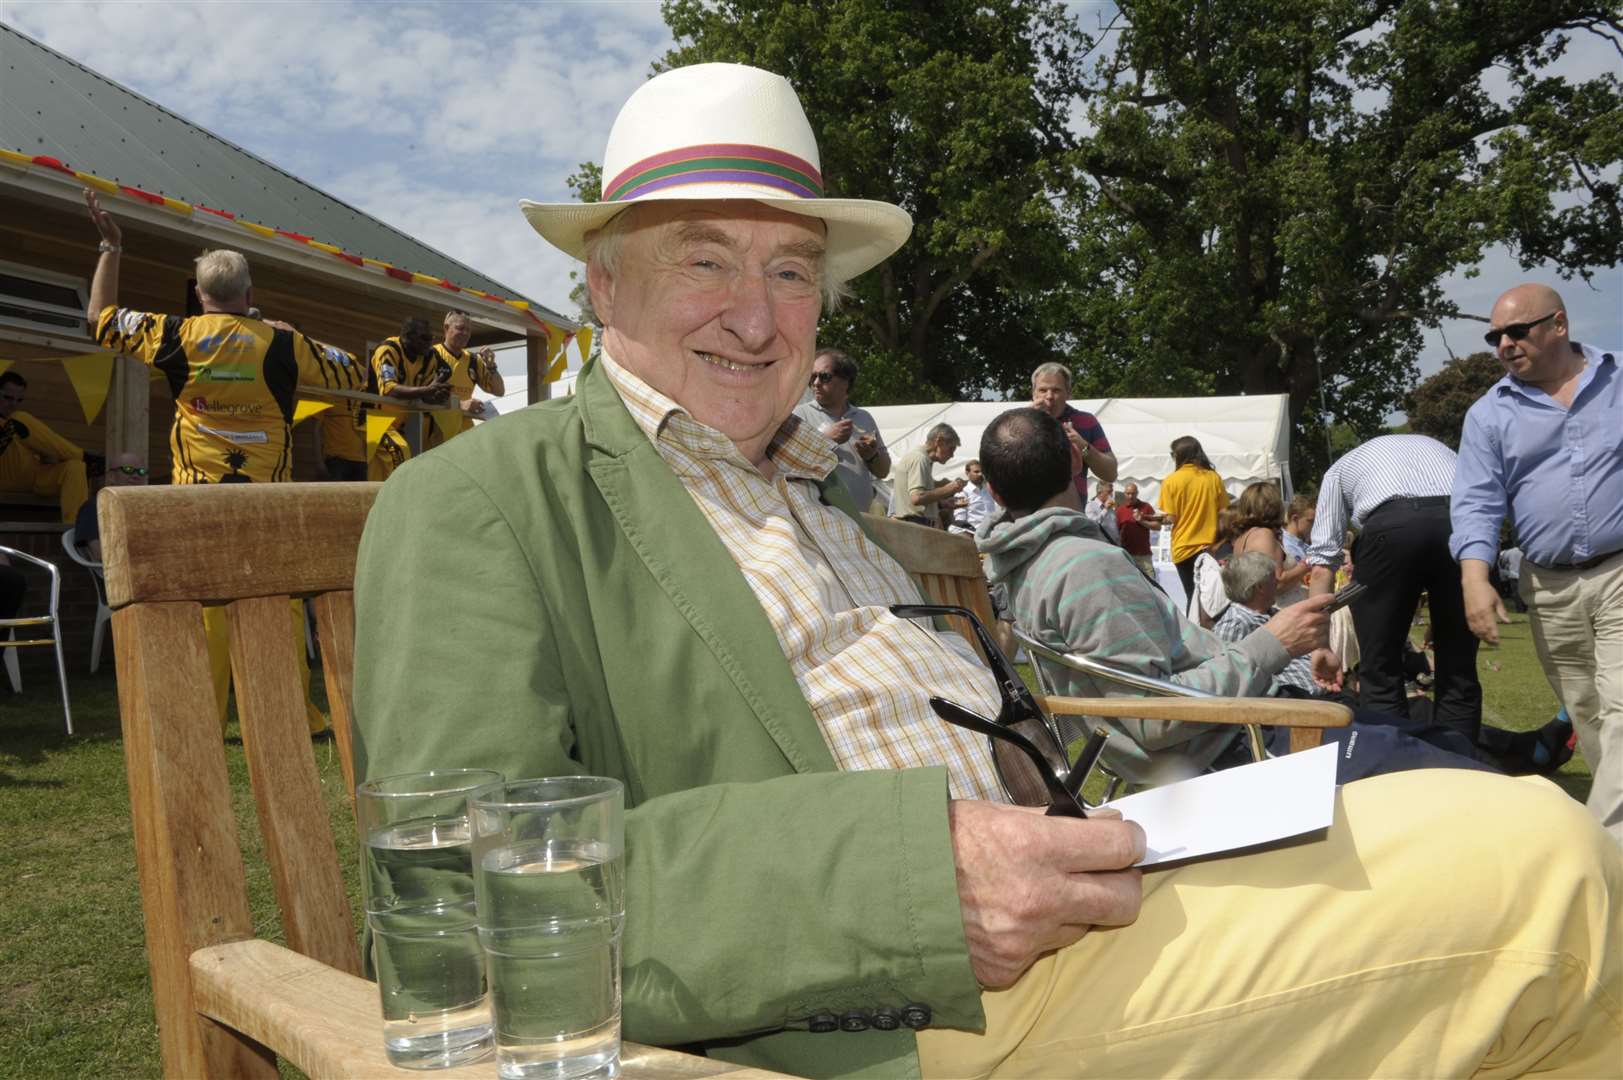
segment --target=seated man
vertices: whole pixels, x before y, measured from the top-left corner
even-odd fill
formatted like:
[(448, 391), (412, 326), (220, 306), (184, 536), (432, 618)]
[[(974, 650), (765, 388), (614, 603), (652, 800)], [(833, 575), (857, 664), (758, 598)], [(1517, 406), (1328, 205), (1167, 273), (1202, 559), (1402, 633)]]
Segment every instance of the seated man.
[[(1046, 645), (1223, 696), (1264, 696), (1283, 672), (1312, 684), (1333, 679), (1337, 661), (1322, 646), (1329, 628), (1323, 600), (1299, 604), (1262, 618), (1230, 644), (1191, 622), (1137, 570), (1126, 553), (1105, 541), (1085, 514), (1070, 478), (1077, 452), (1058, 422), (1041, 409), (1021, 408), (1000, 415), (984, 432), (980, 454), (992, 494), (1008, 512), (1006, 519), (978, 540), (990, 582), (1007, 585), (1015, 624)], [(1249, 760), (1239, 727), (1185, 722), (1105, 719), (1100, 721), (1120, 735), (1105, 745), (1104, 764), (1132, 783), (1159, 784)], [(1336, 762), (1339, 783), (1407, 769), (1433, 767), (1488, 768), (1383, 725), (1373, 730), (1357, 723), (1325, 734), (1345, 747)], [(1136, 695), (1140, 692), (1041, 661), (1061, 694), (1076, 696)], [(1281, 728), (1271, 734), (1270, 750), (1288, 753), (1289, 730)], [(1468, 754), (1470, 744), (1462, 740), (1451, 749)], [(1081, 722), (1061, 717), (1061, 723), (1075, 727)], [(1371, 713), (1364, 721), (1385, 719)]]
[[(568, 397), (544, 403), (408, 462), (380, 491), (360, 548), (356, 581), (356, 778), (438, 767), (496, 767), (512, 778), (592, 772), (626, 782), (626, 913), (622, 961), (625, 1036), (802, 1075), (1419, 1075), (1612, 1070), (1623, 1045), (1622, 855), (1573, 800), (1546, 783), (1463, 772), (1408, 773), (1347, 786), (1327, 835), (1311, 843), (1139, 876), (1143, 831), (1125, 820), (1056, 818), (1003, 802), (986, 743), (932, 716), (931, 693), (992, 711), (998, 688), (958, 638), (891, 615), (887, 605), (919, 596), (903, 571), (865, 536), (826, 439), (787, 419), (810, 378), (818, 319), (842, 284), (895, 252), (910, 232), (906, 213), (882, 202), (823, 198), (815, 140), (786, 79), (736, 64), (667, 70), (641, 87), (624, 107), (604, 159), (604, 201), (524, 206), (547, 240), (585, 261), (603, 346)], [(715, 146), (751, 153), (712, 165)]]
[[(74, 527), (74, 539), (81, 549), (92, 561), (101, 562), (102, 558), (99, 536), (99, 519), (97, 513), (97, 499), (86, 499), (75, 518)], [(116, 456), (107, 470), (104, 486), (143, 486), (147, 483), (148, 471), (142, 456), (133, 452), (125, 452)]]
[(99, 463), (100, 455), (90, 455), (53, 431), (34, 416), (19, 409), (25, 399), (27, 380), (16, 371), (8, 370), (0, 374), (0, 490), (41, 495), (55, 495), (59, 498), (61, 519), (65, 523), (72, 522), (88, 495), (87, 458)]

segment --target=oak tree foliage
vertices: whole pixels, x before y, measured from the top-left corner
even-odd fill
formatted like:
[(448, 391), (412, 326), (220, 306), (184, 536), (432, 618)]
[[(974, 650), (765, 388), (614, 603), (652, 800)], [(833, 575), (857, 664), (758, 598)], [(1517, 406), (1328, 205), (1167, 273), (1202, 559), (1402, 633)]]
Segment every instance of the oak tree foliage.
[[(1327, 427), (1375, 434), (1415, 382), (1424, 329), (1462, 314), (1440, 283), (1502, 243), (1527, 265), (1547, 262), (1580, 279), (1623, 258), (1619, 173), (1623, 163), (1623, 6), (1612, 0), (1137, 0), (1081, 8), (1043, 0), (665, 0), (661, 9), (676, 43), (655, 68), (709, 61), (745, 62), (784, 74), (796, 87), (818, 139), (828, 194), (892, 200), (914, 215), (915, 233), (898, 256), (853, 283), (854, 296), (823, 321), (819, 340), (845, 348), (862, 363), (866, 404), (1003, 394), (1023, 399), (1030, 370), (1050, 358), (1071, 363), (1079, 394), (1178, 395), (1288, 393), (1298, 483), (1308, 482), (1324, 465)], [(1565, 59), (1577, 35), (1598, 35), (1621, 60), (1618, 70), (1574, 74)], [(597, 176), (590, 168), (575, 177), (582, 194), (595, 197)]]

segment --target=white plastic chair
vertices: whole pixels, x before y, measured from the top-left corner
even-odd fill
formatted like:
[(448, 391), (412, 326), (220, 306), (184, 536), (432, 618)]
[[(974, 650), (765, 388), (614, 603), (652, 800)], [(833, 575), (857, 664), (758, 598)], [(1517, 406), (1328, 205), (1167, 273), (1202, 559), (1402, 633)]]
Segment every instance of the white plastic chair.
[[(0, 629), (8, 630), (7, 650), (13, 655), (16, 648), (50, 645), (54, 647), (68, 735), (73, 735), (73, 729), (59, 619), (60, 577), (58, 567), (51, 562), (12, 548), (0, 545), (0, 554), (14, 561), (20, 560), (45, 570), (49, 575), (51, 581), (47, 615), (0, 619)], [(16, 640), (16, 630), (42, 628), (49, 627), (51, 637)], [(20, 679), (14, 684), (20, 690)]]
[(89, 559), (77, 542), (75, 528), (70, 527), (62, 535), (61, 542), (69, 557), (88, 571), (94, 580), (98, 606), (94, 626), (89, 671), (94, 674), (98, 669), (104, 641), (105, 633), (111, 614), (107, 599), (103, 563)]

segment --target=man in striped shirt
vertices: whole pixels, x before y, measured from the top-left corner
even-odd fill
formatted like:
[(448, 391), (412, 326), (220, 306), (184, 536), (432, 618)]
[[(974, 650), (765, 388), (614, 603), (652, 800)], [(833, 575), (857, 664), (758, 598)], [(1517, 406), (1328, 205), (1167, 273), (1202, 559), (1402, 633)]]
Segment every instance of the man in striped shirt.
[(1335, 569), (1341, 564), (1343, 539), (1349, 526), (1359, 531), (1352, 553), (1356, 579), (1369, 589), (1350, 605), (1360, 651), (1359, 686), (1361, 705), (1406, 718), (1409, 714), (1403, 651), (1422, 593), (1427, 596), (1435, 649), (1434, 717), (1477, 743), (1481, 734), (1482, 694), (1476, 664), (1478, 641), (1467, 623), (1458, 567), (1449, 552), (1450, 524), (1449, 504), (1457, 455), (1438, 440), (1419, 435), (1387, 435), (1371, 439), (1338, 459), (1325, 474), (1320, 488), (1307, 561), (1314, 565), (1309, 592), (1315, 595), (1332, 591)]

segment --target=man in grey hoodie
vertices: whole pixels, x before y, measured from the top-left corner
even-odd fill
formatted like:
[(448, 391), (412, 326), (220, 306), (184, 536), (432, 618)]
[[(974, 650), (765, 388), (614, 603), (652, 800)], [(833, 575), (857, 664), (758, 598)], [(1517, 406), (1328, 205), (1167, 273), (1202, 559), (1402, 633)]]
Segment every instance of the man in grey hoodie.
[[(1223, 696), (1263, 697), (1290, 661), (1325, 645), (1329, 629), (1323, 595), (1282, 609), (1242, 639), (1231, 643), (1189, 621), (1134, 565), (1125, 551), (1107, 542), (1086, 515), (1073, 483), (1075, 451), (1056, 420), (1039, 410), (1024, 407), (1000, 415), (984, 432), (979, 455), (988, 486), (1009, 515), (977, 539), (990, 583), (1006, 585), (1016, 623), (1029, 634), (1057, 651), (1081, 653), (1117, 666)], [(1105, 746), (1105, 765), (1132, 783), (1155, 785), (1181, 779), (1213, 767), (1243, 760), (1237, 727), (1168, 721), (1104, 720), (1117, 735)], [(1358, 724), (1326, 733), (1347, 748), (1338, 760), (1338, 781), (1415, 767), (1483, 768), (1478, 763), (1415, 740), (1392, 727)], [(1044, 666), (1060, 693), (1075, 696), (1111, 696), (1137, 693), (1066, 668)], [(1271, 741), (1283, 749), (1289, 738), (1282, 728)]]

